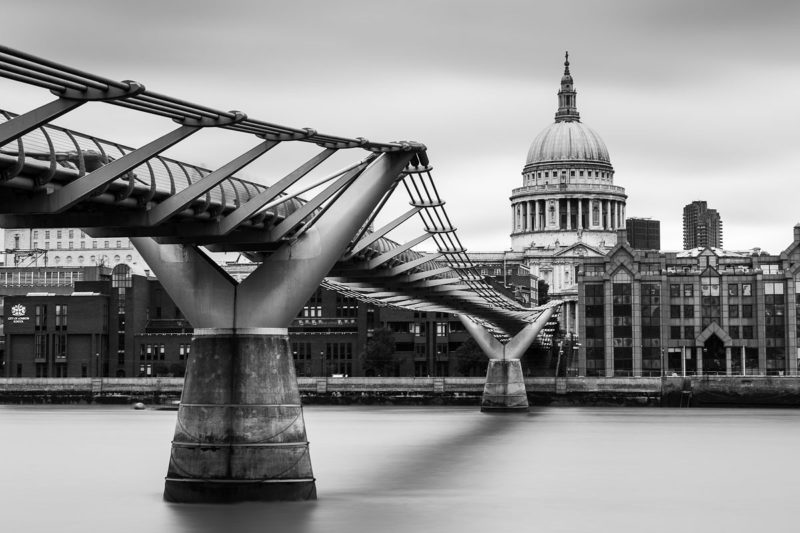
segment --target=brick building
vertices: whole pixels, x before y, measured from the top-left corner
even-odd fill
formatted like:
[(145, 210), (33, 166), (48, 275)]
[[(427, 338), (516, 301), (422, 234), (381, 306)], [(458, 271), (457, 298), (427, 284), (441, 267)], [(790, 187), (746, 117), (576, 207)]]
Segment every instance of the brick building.
[[(18, 272), (9, 274), (8, 279), (24, 282), (6, 296), (3, 308), (5, 351), (0, 353), (0, 375), (7, 377), (91, 377), (182, 376), (190, 354), (192, 327), (155, 278), (137, 274), (126, 264), (97, 272), (59, 271), (55, 274)], [(391, 373), (400, 376), (441, 376), (454, 374), (456, 365), (451, 355), (468, 337), (457, 317), (449, 314), (416, 312), (368, 305), (321, 287), (312, 296), (289, 327), (297, 374), (301, 376), (320, 375), (363, 376), (366, 372), (361, 355), (375, 328), (385, 327), (393, 333), (396, 364)], [(230, 265), (229, 270), (235, 278), (246, 275), (255, 265)], [(32, 285), (34, 280), (41, 280), (41, 285)], [(70, 285), (61, 281), (76, 280)]]

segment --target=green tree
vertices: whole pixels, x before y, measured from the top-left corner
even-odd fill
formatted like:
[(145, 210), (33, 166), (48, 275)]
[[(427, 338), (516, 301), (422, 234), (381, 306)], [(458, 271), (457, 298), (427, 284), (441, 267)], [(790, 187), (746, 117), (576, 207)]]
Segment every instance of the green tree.
[(456, 360), (456, 369), (458, 373), (464, 376), (475, 377), (480, 377), (486, 374), (489, 359), (471, 336), (470, 338), (450, 354)]
[(373, 331), (373, 333), (361, 355), (365, 375), (370, 376), (392, 376), (396, 375), (398, 367), (398, 361), (395, 355), (395, 344), (393, 332), (386, 328), (378, 328)]

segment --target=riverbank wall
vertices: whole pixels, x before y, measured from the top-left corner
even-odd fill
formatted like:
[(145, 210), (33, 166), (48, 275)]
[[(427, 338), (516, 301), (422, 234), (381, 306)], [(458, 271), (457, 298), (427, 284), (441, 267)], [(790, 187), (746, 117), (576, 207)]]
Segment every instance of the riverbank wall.
[[(612, 405), (686, 407), (731, 406), (800, 406), (800, 376), (694, 376), (689, 377), (639, 378), (616, 377), (612, 378), (578, 378), (528, 377), (525, 381), (531, 405)], [(304, 404), (464, 405), (479, 405), (484, 383), (484, 378), (372, 378), (300, 377), (298, 383)], [(183, 378), (0, 378), (0, 403), (127, 403), (140, 401), (149, 404), (167, 404), (181, 397)]]

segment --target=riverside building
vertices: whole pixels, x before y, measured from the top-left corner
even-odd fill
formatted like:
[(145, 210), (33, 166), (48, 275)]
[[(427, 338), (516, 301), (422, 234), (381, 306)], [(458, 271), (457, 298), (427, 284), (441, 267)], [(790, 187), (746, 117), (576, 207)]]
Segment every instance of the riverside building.
[(798, 375), (800, 319), (800, 225), (796, 225), (792, 243), (779, 255), (753, 252), (738, 252), (709, 247), (695, 248), (679, 252), (642, 251), (631, 248), (623, 239), (603, 257), (586, 259), (578, 277), (581, 344), (577, 359), (570, 364), (573, 375), (586, 376), (737, 375)]

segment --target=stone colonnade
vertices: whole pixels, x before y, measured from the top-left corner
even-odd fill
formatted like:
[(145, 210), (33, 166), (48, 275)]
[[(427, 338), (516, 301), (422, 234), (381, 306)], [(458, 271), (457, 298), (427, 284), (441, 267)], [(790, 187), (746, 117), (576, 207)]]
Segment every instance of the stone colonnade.
[(546, 199), (517, 201), (512, 206), (512, 225), (514, 232), (522, 232), (556, 230), (575, 230), (582, 229), (613, 230), (625, 228), (625, 201), (609, 199), (565, 198)]

